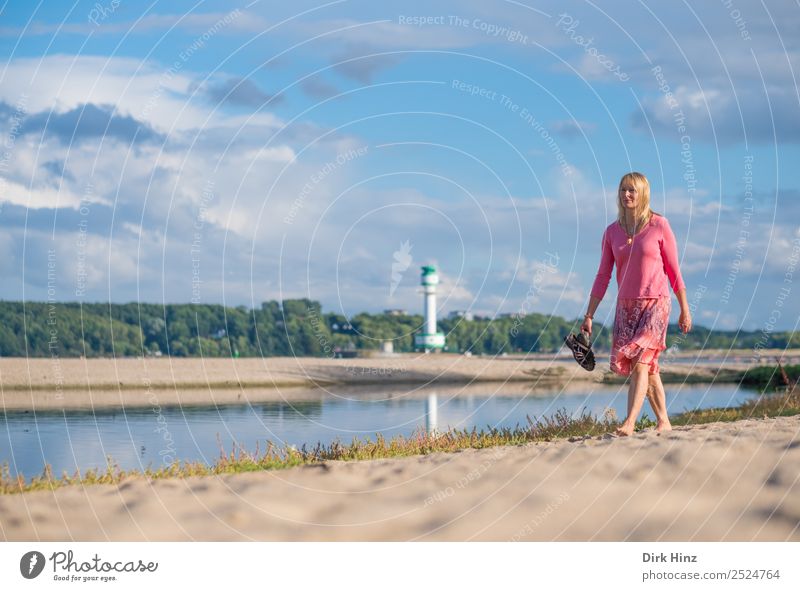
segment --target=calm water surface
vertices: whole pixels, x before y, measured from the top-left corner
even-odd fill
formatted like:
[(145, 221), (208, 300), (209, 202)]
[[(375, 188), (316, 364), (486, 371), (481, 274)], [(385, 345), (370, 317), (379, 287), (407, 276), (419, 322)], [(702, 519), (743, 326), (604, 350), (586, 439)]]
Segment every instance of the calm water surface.
[[(440, 392), (434, 397), (397, 397), (387, 400), (363, 400), (332, 397), (320, 401), (288, 403), (280, 402), (245, 405), (161, 408), (158, 415), (150, 408), (132, 410), (62, 411), (35, 414), (15, 411), (0, 414), (0, 464), (8, 463), (11, 474), (39, 475), (48, 462), (57, 474), (105, 466), (108, 455), (124, 469), (155, 467), (176, 459), (214, 463), (220, 455), (220, 444), (228, 453), (235, 444), (253, 452), (258, 444), (263, 451), (267, 439), (279, 446), (328, 443), (336, 439), (349, 443), (354, 437), (373, 437), (378, 432), (388, 437), (430, 427), (432, 420), (439, 429), (527, 425), (526, 415), (535, 418), (551, 415), (563, 408), (575, 416), (585, 410), (600, 414), (612, 407), (620, 418), (625, 416), (627, 389), (623, 386), (595, 386), (585, 395), (553, 393), (545, 396), (495, 395), (457, 397)], [(709, 385), (701, 384), (669, 385), (667, 402), (670, 414), (701, 408), (736, 406), (758, 394), (754, 391), (739, 388), (736, 384)], [(654, 415), (646, 401), (644, 410), (652, 419)]]

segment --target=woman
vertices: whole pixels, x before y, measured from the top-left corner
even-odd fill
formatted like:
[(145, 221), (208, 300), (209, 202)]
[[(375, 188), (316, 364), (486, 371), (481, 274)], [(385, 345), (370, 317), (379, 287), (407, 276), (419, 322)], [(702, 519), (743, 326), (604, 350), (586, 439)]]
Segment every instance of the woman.
[(601, 261), (591, 292), (589, 305), (581, 329), (591, 334), (593, 315), (605, 294), (611, 277), (612, 266), (616, 263), (616, 276), (619, 289), (614, 323), (610, 364), (611, 370), (619, 375), (631, 376), (628, 393), (627, 417), (617, 431), (617, 435), (626, 436), (632, 434), (646, 394), (656, 415), (658, 432), (670, 431), (671, 427), (666, 408), (665, 393), (659, 374), (658, 357), (666, 347), (666, 335), (671, 305), (670, 286), (677, 297), (681, 308), (678, 325), (685, 334), (691, 329), (692, 321), (687, 301), (685, 285), (679, 270), (675, 237), (666, 218), (650, 210), (650, 192), (648, 180), (642, 173), (632, 172), (622, 176), (618, 191), (618, 219), (606, 228), (603, 235)]

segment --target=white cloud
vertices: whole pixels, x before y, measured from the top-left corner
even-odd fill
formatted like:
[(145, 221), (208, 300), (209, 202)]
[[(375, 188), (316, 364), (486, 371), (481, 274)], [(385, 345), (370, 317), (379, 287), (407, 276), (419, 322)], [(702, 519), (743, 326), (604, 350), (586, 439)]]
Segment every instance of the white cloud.
[(113, 105), (120, 114), (131, 116), (162, 132), (201, 129), (208, 125), (222, 125), (235, 128), (244, 124), (261, 125), (278, 128), (282, 122), (271, 113), (260, 113), (248, 118), (240, 115), (228, 115), (206, 103), (202, 93), (192, 96), (192, 92), (199, 89), (197, 82), (200, 76), (191, 70), (193, 62), (177, 60), (178, 66), (124, 57), (78, 56), (55, 54), (39, 58), (16, 58), (0, 65), (0, 71), (4, 72), (0, 87), (0, 100), (13, 105), (25, 94), (28, 113), (53, 111), (63, 113), (89, 103), (97, 105)]
[(46, 208), (51, 209), (64, 208), (79, 209), (82, 198), (85, 198), (88, 203), (111, 205), (108, 200), (95, 195), (84, 195), (63, 187), (59, 188), (43, 185), (36, 186), (30, 189), (22, 184), (12, 181), (6, 181), (3, 193), (0, 196), (0, 204), (4, 203), (12, 205), (18, 205), (26, 208), (35, 209)]
[(246, 151), (242, 154), (242, 158), (247, 161), (261, 160), (271, 162), (291, 162), (296, 156), (295, 152), (290, 146), (281, 146), (273, 148), (256, 148)]

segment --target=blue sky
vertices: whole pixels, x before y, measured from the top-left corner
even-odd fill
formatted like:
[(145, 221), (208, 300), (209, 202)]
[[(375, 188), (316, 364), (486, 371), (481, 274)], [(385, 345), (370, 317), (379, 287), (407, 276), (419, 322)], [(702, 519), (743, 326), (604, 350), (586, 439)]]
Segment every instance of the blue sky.
[[(695, 323), (720, 329), (787, 330), (797, 328), (800, 239), (800, 92), (797, 85), (800, 7), (785, 2), (625, 3), (473, 1), (461, 2), (138, 2), (111, 0), (69, 3), (6, 2), (0, 14), (0, 180), (2, 299), (221, 303), (252, 306), (271, 299), (307, 297), (321, 301), (325, 310), (351, 314), (397, 307), (420, 313), (419, 266), (434, 263), (442, 275), (440, 314), (467, 309), (490, 316), (524, 310), (574, 317), (583, 313), (597, 268), (602, 230), (615, 219), (615, 188), (622, 173), (638, 169), (650, 178), (653, 210), (667, 215), (676, 237)], [(607, 322), (613, 320), (614, 280), (597, 315)]]

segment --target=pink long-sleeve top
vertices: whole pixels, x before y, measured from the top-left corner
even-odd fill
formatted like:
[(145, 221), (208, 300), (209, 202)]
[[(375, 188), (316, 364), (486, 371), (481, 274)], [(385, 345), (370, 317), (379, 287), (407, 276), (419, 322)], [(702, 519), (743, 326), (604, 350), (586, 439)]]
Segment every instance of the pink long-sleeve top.
[(679, 268), (676, 241), (667, 219), (659, 214), (652, 214), (649, 222), (634, 236), (631, 244), (627, 243), (628, 236), (619, 222), (615, 221), (605, 229), (602, 239), (602, 253), (598, 271), (590, 294), (599, 299), (603, 299), (610, 281), (612, 268), (616, 262), (616, 275), (618, 287), (618, 298), (640, 298), (669, 296), (670, 285), (675, 294), (685, 287)]

